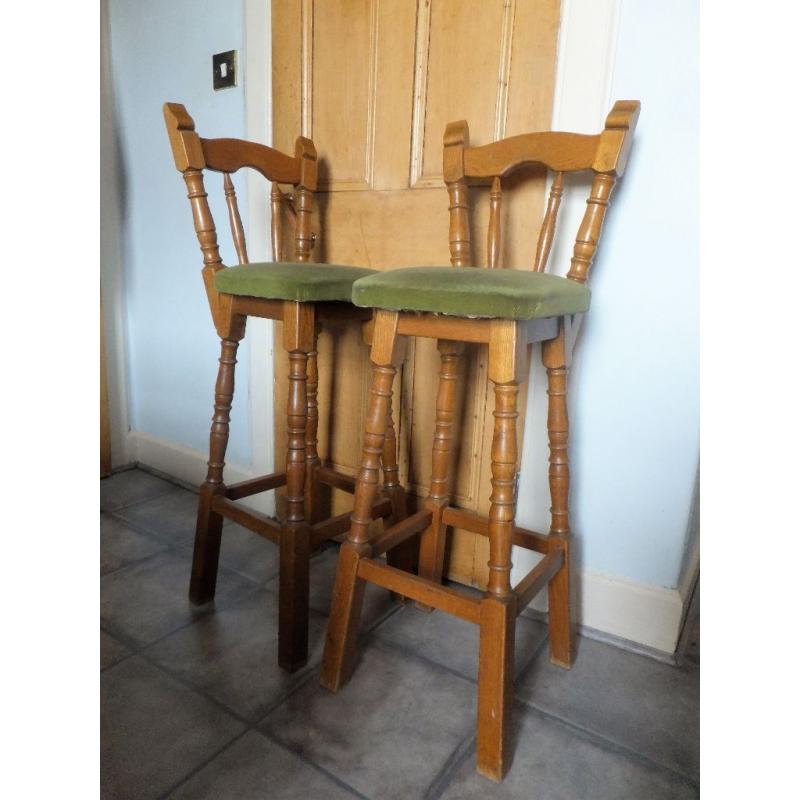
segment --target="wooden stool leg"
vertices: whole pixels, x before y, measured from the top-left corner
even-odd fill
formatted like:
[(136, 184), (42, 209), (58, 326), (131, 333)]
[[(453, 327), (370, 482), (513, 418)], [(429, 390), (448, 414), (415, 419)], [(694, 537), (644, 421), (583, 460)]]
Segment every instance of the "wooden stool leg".
[(319, 379), (317, 357), (317, 335), (315, 330), (314, 337), (313, 350), (308, 354), (306, 392), (307, 408), (305, 436), (306, 450), (305, 513), (305, 517), (311, 525), (320, 521), (323, 517), (321, 506), (320, 485), (318, 478), (318, 472), (321, 462), (318, 453), (318, 424), (319, 418), (317, 392)]
[(378, 485), (394, 376), (402, 359), (405, 341), (396, 336), (397, 312), (378, 311), (376, 315), (371, 356), (373, 364), (371, 394), (365, 429), (361, 467), (358, 474), (350, 529), (347, 540), (341, 547), (331, 607), (321, 673), (321, 684), (332, 691), (336, 691), (347, 682), (354, 668), (356, 639), (365, 585), (364, 581), (358, 577), (359, 558), (369, 554), (371, 511)]
[(239, 344), (239, 339), (222, 339), (215, 393), (214, 413), (211, 425), (207, 476), (200, 493), (189, 596), (193, 604), (204, 604), (214, 599), (220, 549), (223, 517), (211, 509), (213, 498), (224, 490), (223, 476), (225, 454), (229, 437), (230, 415), (233, 397), (236, 356)]
[(511, 747), (510, 736), (513, 694), (513, 680), (516, 606), (514, 597), (501, 597), (488, 596), (481, 603), (478, 688), (478, 724), (476, 749), (477, 771), (489, 779), (500, 782), (511, 765)]
[(571, 667), (574, 659), (574, 628), (570, 598), (570, 573), (569, 542), (570, 536), (568, 500), (569, 486), (567, 390), (567, 367), (562, 365), (554, 367), (547, 364), (548, 386), (548, 432), (550, 452), (549, 465), (549, 478), (551, 501), (550, 548), (564, 550), (564, 564), (551, 580), (548, 587), (549, 633), (550, 659), (554, 664), (567, 668)]
[[(399, 480), (399, 470), (397, 458), (397, 444), (392, 412), (392, 400), (391, 395), (388, 399), (388, 406), (385, 435), (382, 455), (383, 477), (383, 488), (384, 492), (391, 502), (392, 512), (390, 516), (384, 519), (384, 531), (388, 529), (407, 517), (407, 502), (406, 493)], [(414, 572), (416, 557), (416, 543), (413, 538), (406, 540), (386, 553), (387, 561), (391, 566), (409, 572)], [(403, 595), (395, 595), (395, 599), (399, 602), (404, 603), (406, 599)]]
[(313, 308), (302, 304), (284, 303), (284, 344), (289, 354), (289, 386), (287, 407), (286, 514), (280, 533), (279, 642), (279, 665), (290, 673), (305, 664), (308, 656), (308, 624), (310, 529), (304, 515), (306, 463), (306, 419), (307, 409), (306, 386), (308, 353), (313, 349)]
[(477, 754), (477, 771), (495, 781), (501, 781), (511, 764), (510, 729), (513, 688), (514, 639), (516, 612), (516, 600), (510, 585), (511, 557), (511, 542), (516, 506), (517, 460), (517, 443), (516, 432), (518, 383), (514, 380), (507, 383), (495, 383), (495, 420), (492, 447), (492, 491), (489, 518), (489, 536), (490, 556), (487, 594), (481, 605)]
[[(422, 534), (420, 540), (419, 576), (439, 583), (442, 579), (446, 539), (446, 528), (441, 521), (443, 511), (450, 502), (451, 482), (451, 445), (453, 434), (456, 384), (459, 358), (464, 348), (464, 343), (440, 340), (437, 344), (440, 354), (440, 371), (437, 397), (430, 492), (425, 504), (433, 513), (430, 524)], [(417, 607), (425, 611), (432, 611), (430, 607), (418, 602)]]

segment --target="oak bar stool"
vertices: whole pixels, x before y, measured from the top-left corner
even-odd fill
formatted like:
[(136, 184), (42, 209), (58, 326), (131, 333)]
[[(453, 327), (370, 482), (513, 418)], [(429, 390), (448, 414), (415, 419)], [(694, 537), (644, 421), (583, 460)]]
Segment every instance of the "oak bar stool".
[[(625, 167), (640, 108), (637, 101), (617, 101), (599, 135), (547, 132), (516, 136), (481, 147), (469, 147), (467, 122), (448, 124), (444, 139), (444, 177), (450, 197), (450, 246), (452, 267), (423, 267), (394, 270), (363, 278), (354, 284), (353, 303), (376, 309), (372, 334), (372, 386), (350, 532), (341, 548), (321, 675), (322, 685), (336, 692), (349, 678), (354, 666), (357, 625), (367, 580), (414, 600), (423, 607), (441, 610), (480, 625), (477, 745), (477, 770), (493, 780), (501, 781), (511, 763), (509, 735), (513, 688), (515, 618), (542, 588), (548, 587), (550, 656), (554, 663), (568, 668), (575, 657), (570, 605), (566, 375), (579, 322), (589, 305), (587, 280), (612, 188)], [(437, 338), (441, 361), (434, 436), (431, 488), (423, 509), (376, 538), (369, 538), (370, 512), (374, 501), (394, 377), (408, 336)], [(453, 437), (454, 394), (457, 366), (464, 342), (488, 343), (488, 374), (495, 387), (491, 504), (488, 519), (450, 505), (450, 444)], [(514, 526), (518, 480), (517, 397), (527, 366), (527, 344), (542, 340), (542, 358), (548, 374), (551, 526), (547, 535)], [(529, 165), (543, 165), (555, 173), (532, 271), (499, 270), (501, 179)], [(447, 526), (458, 526), (489, 538), (490, 553), (488, 586), (482, 600), (441, 584)], [(590, 170), (594, 173), (586, 211), (579, 229), (567, 278), (545, 274), (563, 188), (563, 173)], [(471, 268), (467, 183), (491, 185), (487, 269)], [(418, 576), (376, 559), (377, 555), (421, 532)], [(543, 559), (513, 588), (510, 582), (512, 544), (544, 554)]]
[[(352, 283), (374, 270), (352, 267), (309, 263), (315, 238), (311, 230), (312, 197), (317, 185), (317, 158), (313, 142), (298, 136), (294, 158), (264, 145), (233, 139), (203, 139), (195, 132), (193, 120), (182, 104), (165, 103), (164, 114), (175, 163), (185, 180), (204, 263), (202, 272), (213, 320), (221, 341), (207, 477), (201, 488), (190, 587), (190, 601), (200, 605), (214, 598), (224, 516), (280, 545), (279, 626), (279, 665), (291, 673), (308, 660), (309, 557), (321, 542), (348, 531), (350, 513), (317, 521), (319, 483), (354, 492), (354, 480), (323, 465), (317, 453), (317, 323), (360, 322), (369, 319), (371, 313), (350, 304)], [(283, 343), (289, 357), (289, 385), (287, 415), (288, 444), (286, 470), (228, 486), (223, 483), (224, 456), (227, 446), (237, 350), (249, 315), (283, 321)], [(231, 174), (243, 167), (251, 167), (272, 182), (271, 203), (273, 262), (250, 264)], [(221, 260), (202, 173), (204, 169), (223, 173), (224, 190), (239, 266), (225, 267)], [(393, 431), (386, 436), (384, 493), (366, 513), (371, 518), (384, 518), (393, 525), (405, 515), (405, 493), (398, 481)], [(283, 524), (240, 506), (234, 501), (285, 485), (287, 512)], [(295, 219), (295, 263), (281, 263), (282, 213), (285, 207)], [(295, 200), (283, 194), (278, 184), (293, 184)]]

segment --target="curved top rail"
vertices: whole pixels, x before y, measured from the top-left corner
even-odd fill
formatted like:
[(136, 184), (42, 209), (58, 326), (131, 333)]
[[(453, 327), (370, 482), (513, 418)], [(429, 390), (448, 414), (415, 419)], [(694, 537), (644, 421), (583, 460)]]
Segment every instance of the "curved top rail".
[(464, 153), (464, 177), (478, 178), (503, 177), (524, 165), (541, 164), (554, 171), (563, 172), (586, 170), (592, 167), (601, 135), (591, 135), (556, 132), (541, 132), (519, 135), (479, 147), (467, 148)]
[(521, 167), (536, 164), (543, 165), (555, 172), (570, 172), (588, 170), (620, 176), (625, 168), (633, 133), (639, 114), (641, 104), (637, 101), (617, 101), (606, 119), (603, 131), (593, 135), (565, 132), (537, 132), (518, 135), (478, 147), (469, 147), (469, 127), (464, 120), (447, 124), (444, 139), (444, 179), (449, 183), (466, 179), (486, 180), (496, 177), (504, 177)]
[(165, 103), (163, 107), (165, 121), (177, 169), (182, 172), (192, 169), (232, 173), (244, 167), (253, 168), (270, 181), (289, 184), (315, 191), (317, 187), (317, 154), (313, 141), (301, 136), (296, 139), (294, 157), (268, 146), (240, 139), (230, 138), (204, 139), (196, 133), (193, 119), (181, 103)]
[(269, 181), (288, 184), (297, 184), (300, 180), (300, 161), (268, 146), (244, 140), (232, 138), (201, 139), (206, 168), (218, 172), (233, 173), (244, 167), (254, 168)]

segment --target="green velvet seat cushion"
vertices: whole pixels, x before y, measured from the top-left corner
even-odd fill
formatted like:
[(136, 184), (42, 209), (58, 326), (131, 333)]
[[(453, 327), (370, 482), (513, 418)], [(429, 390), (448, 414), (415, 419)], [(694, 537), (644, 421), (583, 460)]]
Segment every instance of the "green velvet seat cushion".
[(358, 306), (398, 310), (430, 312), (457, 316), (525, 320), (585, 312), (589, 309), (590, 292), (587, 286), (561, 277), (536, 272), (506, 269), (435, 267), (411, 267), (376, 273), (358, 280), (353, 287), (353, 303)]
[(227, 294), (304, 302), (331, 301), (351, 301), (352, 285), (357, 279), (374, 274), (374, 270), (358, 267), (311, 263), (271, 262), (267, 263), (254, 263), (225, 268), (215, 273), (214, 284), (217, 290)]

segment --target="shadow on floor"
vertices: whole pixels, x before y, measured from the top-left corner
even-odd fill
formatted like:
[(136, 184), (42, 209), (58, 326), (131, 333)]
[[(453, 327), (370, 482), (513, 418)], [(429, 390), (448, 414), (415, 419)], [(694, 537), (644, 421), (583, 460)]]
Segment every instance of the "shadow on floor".
[(377, 800), (504, 798), (579, 800), (695, 798), (699, 796), (699, 644), (682, 669), (583, 638), (577, 664), (568, 672), (551, 666), (547, 657), (546, 628), (540, 621), (520, 616), (517, 631), (514, 763), (503, 785), (496, 786), (474, 772), (477, 628), (456, 618), (395, 605), (380, 587), (369, 588), (362, 627), (359, 667), (349, 685), (335, 696), (319, 687), (317, 677), (336, 562), (336, 549), (325, 550), (313, 558), (309, 665), (291, 677), (277, 669), (277, 548), (231, 523), (225, 525), (216, 601), (204, 607), (192, 607), (187, 600), (196, 494), (140, 470), (128, 470), (101, 481), (101, 785), (103, 798), (271, 798), (373, 798)]

